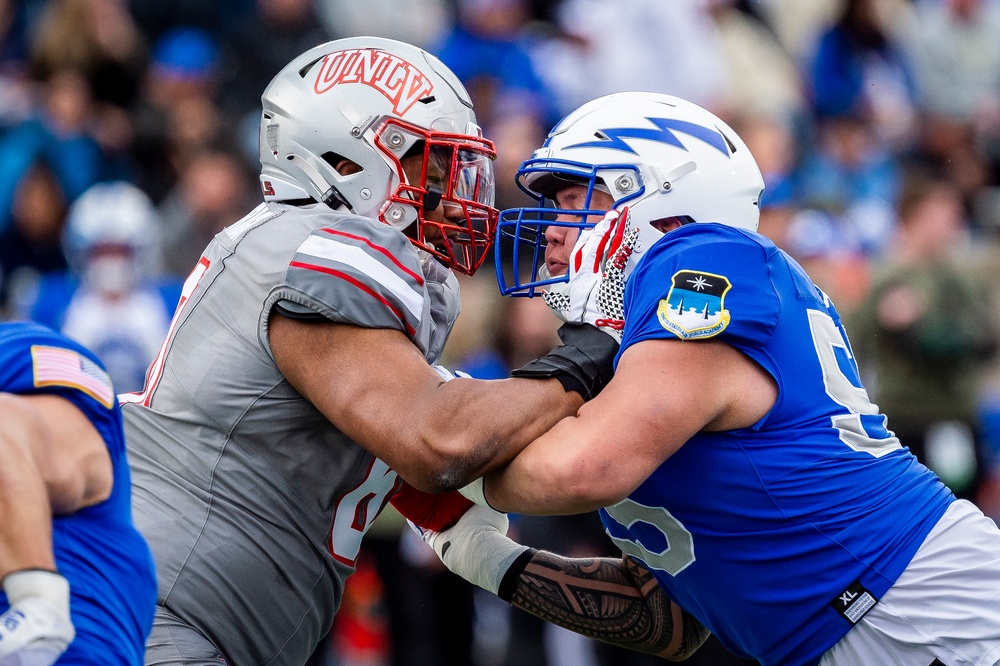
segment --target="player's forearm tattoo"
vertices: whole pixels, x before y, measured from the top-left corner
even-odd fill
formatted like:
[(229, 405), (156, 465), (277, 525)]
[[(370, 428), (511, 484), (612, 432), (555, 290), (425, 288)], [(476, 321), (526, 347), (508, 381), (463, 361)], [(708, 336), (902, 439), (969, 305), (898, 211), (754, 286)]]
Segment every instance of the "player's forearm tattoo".
[(699, 622), (668, 599), (651, 573), (630, 558), (571, 559), (540, 551), (534, 555), (521, 574), (511, 599), (511, 604), (545, 620), (579, 633), (616, 645), (677, 660), (690, 656), (707, 638), (709, 633)]

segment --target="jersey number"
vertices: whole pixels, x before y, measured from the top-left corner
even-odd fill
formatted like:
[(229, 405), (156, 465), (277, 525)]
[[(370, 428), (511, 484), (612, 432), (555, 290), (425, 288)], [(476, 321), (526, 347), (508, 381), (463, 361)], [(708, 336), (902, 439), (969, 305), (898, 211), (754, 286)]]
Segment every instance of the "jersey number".
[(845, 335), (829, 314), (816, 310), (808, 310), (812, 340), (822, 369), (825, 392), (832, 400), (846, 409), (848, 413), (832, 417), (832, 426), (838, 430), (841, 441), (854, 450), (879, 457), (901, 447), (900, 441), (886, 427), (886, 418), (870, 400), (866, 390), (862, 388), (856, 363)]
[[(673, 576), (684, 570), (688, 566), (695, 561), (692, 535), (679, 521), (664, 508), (647, 506), (628, 498), (603, 510), (606, 514), (629, 532), (633, 539), (619, 538), (608, 532), (609, 536), (624, 553), (638, 558), (649, 568), (659, 570)], [(639, 534), (646, 532), (645, 536), (650, 545), (643, 544)]]
[(210, 261), (203, 256), (183, 284), (181, 295), (169, 326), (168, 331), (155, 359), (147, 370), (144, 388), (141, 392), (125, 394), (119, 397), (119, 401), (123, 403), (140, 403), (145, 406), (149, 406), (152, 395), (162, 374), (167, 350), (174, 335), (176, 325), (180, 319), (181, 312), (210, 266)]
[(335, 559), (350, 566), (354, 566), (361, 548), (362, 538), (385, 504), (390, 493), (395, 489), (397, 476), (383, 461), (373, 458), (365, 478), (359, 485), (338, 498), (330, 535), (330, 552)]

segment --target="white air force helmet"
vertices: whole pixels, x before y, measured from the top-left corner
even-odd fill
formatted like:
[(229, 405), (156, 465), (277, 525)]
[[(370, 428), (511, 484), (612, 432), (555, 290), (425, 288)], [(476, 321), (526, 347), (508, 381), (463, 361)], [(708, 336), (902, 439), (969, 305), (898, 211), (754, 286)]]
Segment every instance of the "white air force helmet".
[(137, 187), (125, 181), (96, 183), (83, 193), (72, 205), (68, 213), (66, 228), (63, 237), (63, 244), (72, 269), (83, 273), (93, 251), (101, 247), (116, 247), (127, 248), (135, 263), (138, 274), (151, 274), (156, 272), (159, 259), (160, 227), (159, 215), (149, 197)]
[[(497, 211), (493, 208), (494, 184), (492, 161), (495, 157), (494, 145), (483, 138), (467, 92), (455, 75), (436, 57), (414, 46), (388, 39), (372, 37), (357, 37), (325, 43), (298, 56), (273, 79), (263, 93), (259, 145), (261, 169), (260, 182), (266, 201), (312, 200), (378, 220), (408, 233), (413, 243), (459, 271), (471, 274), (481, 263), (492, 243)], [(400, 159), (423, 151), (423, 166), (420, 182), (407, 182)], [(435, 222), (424, 219), (424, 211), (434, 211), (440, 205), (460, 209), (465, 221)], [(335, 166), (346, 158), (362, 168), (358, 173), (340, 174)], [(447, 244), (426, 242), (425, 237), (450, 239)]]
[[(550, 133), (544, 145), (524, 162), (516, 178), (520, 187), (539, 201), (539, 207), (507, 210), (501, 213), (499, 237), (515, 240), (502, 248), (514, 247), (513, 285), (507, 285), (510, 266), (504, 272), (501, 262), (511, 263), (498, 252), (497, 270), (503, 292), (516, 295), (534, 295), (535, 287), (568, 279), (539, 274), (544, 229), (557, 213), (580, 216), (581, 211), (560, 211), (553, 200), (556, 192), (567, 184), (582, 184), (590, 188), (582, 222), (566, 226), (593, 227), (607, 211), (591, 209), (589, 193), (598, 188), (612, 195), (617, 209), (629, 206), (631, 218), (640, 229), (633, 257), (625, 271), (629, 273), (644, 252), (664, 234), (651, 223), (677, 217), (686, 222), (714, 222), (756, 231), (759, 219), (759, 199), (764, 187), (762, 175), (747, 146), (731, 128), (715, 115), (691, 102), (665, 94), (642, 92), (611, 94), (586, 103), (563, 119)], [(516, 265), (522, 256), (536, 259), (533, 269)], [(525, 252), (525, 243), (536, 247)], [(519, 275), (532, 276), (521, 282)]]

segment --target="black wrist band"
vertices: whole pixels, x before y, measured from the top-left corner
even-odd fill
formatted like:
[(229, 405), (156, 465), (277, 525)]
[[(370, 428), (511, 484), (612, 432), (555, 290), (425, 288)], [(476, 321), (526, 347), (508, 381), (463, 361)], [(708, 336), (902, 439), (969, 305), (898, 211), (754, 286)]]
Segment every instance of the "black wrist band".
[(575, 391), (586, 399), (593, 397), (590, 390), (577, 375), (583, 375), (582, 371), (578, 371), (574, 374), (550, 362), (547, 356), (531, 362), (524, 366), (511, 371), (511, 377), (535, 379), (546, 379), (553, 378), (558, 380), (566, 391)]
[(547, 355), (532, 361), (510, 373), (514, 377), (537, 379), (555, 378), (559, 380), (565, 390), (578, 392), (587, 401), (596, 396), (614, 375), (614, 361), (620, 346), (616, 339), (592, 325), (579, 323), (566, 323), (557, 330), (563, 344), (555, 348)]
[(505, 573), (498, 588), (497, 596), (504, 601), (510, 603), (512, 597), (516, 589), (519, 578), (529, 562), (537, 552), (537, 549), (529, 548), (518, 556)]

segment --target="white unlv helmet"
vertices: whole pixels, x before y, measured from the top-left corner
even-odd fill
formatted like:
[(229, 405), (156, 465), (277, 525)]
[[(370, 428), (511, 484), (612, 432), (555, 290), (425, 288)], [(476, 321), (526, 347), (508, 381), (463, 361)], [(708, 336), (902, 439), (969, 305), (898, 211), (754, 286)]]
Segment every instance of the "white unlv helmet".
[[(413, 243), (454, 269), (471, 275), (479, 266), (492, 244), (496, 220), (492, 161), (495, 157), (494, 145), (483, 138), (467, 92), (455, 75), (436, 57), (414, 46), (388, 39), (372, 37), (357, 37), (325, 43), (296, 57), (272, 80), (263, 93), (259, 145), (261, 169), (260, 181), (266, 201), (312, 200), (378, 220), (407, 233)], [(402, 158), (423, 154), (420, 182), (408, 182), (401, 163)], [(442, 223), (425, 219), (425, 213), (441, 205), (464, 214), (461, 223), (453, 213)], [(341, 174), (335, 166), (346, 159), (361, 167), (359, 172)], [(448, 239), (447, 243), (432, 244), (425, 239)]]
[[(628, 205), (632, 221), (639, 225), (639, 236), (626, 275), (645, 251), (664, 234), (652, 223), (676, 217), (685, 222), (714, 222), (756, 231), (759, 218), (758, 202), (764, 185), (760, 170), (746, 145), (729, 126), (710, 112), (686, 100), (659, 93), (629, 92), (608, 95), (586, 103), (567, 116), (552, 130), (543, 146), (524, 162), (516, 177), (519, 187), (539, 202), (539, 207), (504, 210), (500, 215), (496, 267), (501, 292), (508, 295), (534, 296), (538, 287), (568, 280), (568, 276), (549, 276), (544, 269), (544, 229), (551, 224), (589, 229), (608, 211), (591, 208), (591, 195), (596, 188), (612, 195), (616, 210)], [(555, 206), (554, 195), (570, 183), (588, 186), (584, 210), (561, 210)], [(557, 215), (574, 217), (575, 222), (554, 221)]]

